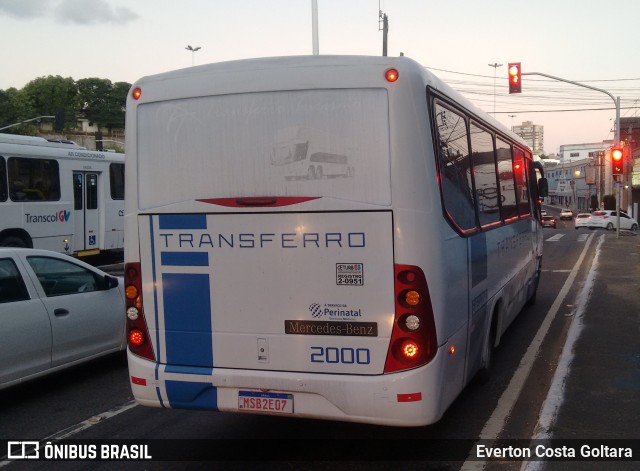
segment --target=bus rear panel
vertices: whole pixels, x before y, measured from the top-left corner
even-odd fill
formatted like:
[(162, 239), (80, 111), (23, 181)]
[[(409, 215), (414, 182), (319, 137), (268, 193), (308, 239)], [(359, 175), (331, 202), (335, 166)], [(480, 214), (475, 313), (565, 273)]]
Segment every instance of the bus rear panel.
[[(471, 300), (469, 293), (469, 240), (455, 234), (443, 217), (425, 94), (428, 83), (421, 68), (407, 58), (270, 58), (219, 64), (142, 79), (133, 86), (138, 98), (129, 98), (127, 109), (127, 192), (125, 223), (125, 249), (130, 379), (135, 398), (140, 404), (157, 407), (260, 413), (393, 425), (424, 425), (438, 420), (472, 374), (466, 370)], [(396, 66), (405, 84), (387, 82), (385, 71)], [(415, 107), (416, 96), (424, 102)]]

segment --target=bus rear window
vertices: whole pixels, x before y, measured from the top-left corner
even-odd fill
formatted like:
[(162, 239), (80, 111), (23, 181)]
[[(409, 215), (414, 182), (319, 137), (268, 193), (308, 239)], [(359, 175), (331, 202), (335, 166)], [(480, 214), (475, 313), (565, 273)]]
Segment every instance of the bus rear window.
[(391, 205), (390, 181), (388, 99), (385, 89), (340, 89), (267, 92), (216, 96), (143, 104), (138, 109), (138, 200), (141, 209), (201, 198), (271, 196), (323, 196), (381, 205)]

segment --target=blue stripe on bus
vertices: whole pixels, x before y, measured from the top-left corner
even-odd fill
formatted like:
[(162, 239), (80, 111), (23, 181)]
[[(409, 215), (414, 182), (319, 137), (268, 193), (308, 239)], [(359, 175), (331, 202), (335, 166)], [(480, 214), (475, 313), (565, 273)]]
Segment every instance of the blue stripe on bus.
[[(155, 244), (153, 224), (153, 217), (149, 216), (151, 255), (152, 276), (153, 284), (153, 291), (155, 312), (156, 340), (155, 345), (156, 349), (155, 354), (156, 358), (155, 375), (155, 379), (159, 380), (160, 350), (160, 339), (158, 326), (159, 314), (158, 309), (157, 278), (155, 255)], [(156, 387), (156, 393), (159, 401), (162, 407), (165, 407), (159, 387)]]
[(159, 229), (207, 229), (206, 214), (180, 214), (176, 215), (168, 214), (159, 216)]
[(208, 266), (209, 264), (208, 252), (161, 252), (161, 264), (164, 266)]
[(173, 408), (177, 408), (203, 410), (218, 410), (217, 401), (217, 388), (208, 383), (165, 380), (166, 391), (170, 406)]
[(166, 365), (184, 365), (206, 367), (213, 367), (212, 331), (211, 316), (210, 284), (208, 274), (195, 274), (163, 273), (162, 278), (164, 310)]

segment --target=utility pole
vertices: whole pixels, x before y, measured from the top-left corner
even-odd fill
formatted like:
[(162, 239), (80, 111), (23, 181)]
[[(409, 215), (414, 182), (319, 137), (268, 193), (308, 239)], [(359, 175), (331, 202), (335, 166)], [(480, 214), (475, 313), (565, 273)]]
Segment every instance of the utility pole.
[(379, 31), (380, 29), (380, 19), (382, 23), (383, 39), (383, 50), (382, 55), (387, 57), (388, 30), (388, 18), (387, 14), (383, 13), (382, 10), (379, 10)]
[(319, 55), (319, 44), (318, 23), (318, 11), (317, 0), (312, 0), (312, 41), (313, 55)]
[(494, 68), (494, 89), (493, 93), (494, 103), (494, 116), (495, 118), (496, 106), (496, 76), (497, 68), (503, 65), (504, 64), (498, 64), (497, 62), (493, 64), (487, 64), (490, 66)]

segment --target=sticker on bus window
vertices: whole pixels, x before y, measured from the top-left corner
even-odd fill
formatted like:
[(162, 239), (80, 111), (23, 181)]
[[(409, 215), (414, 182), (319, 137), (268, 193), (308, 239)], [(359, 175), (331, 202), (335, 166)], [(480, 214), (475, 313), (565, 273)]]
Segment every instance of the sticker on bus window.
[(363, 263), (336, 263), (336, 279), (337, 285), (349, 285), (354, 286), (363, 285)]

